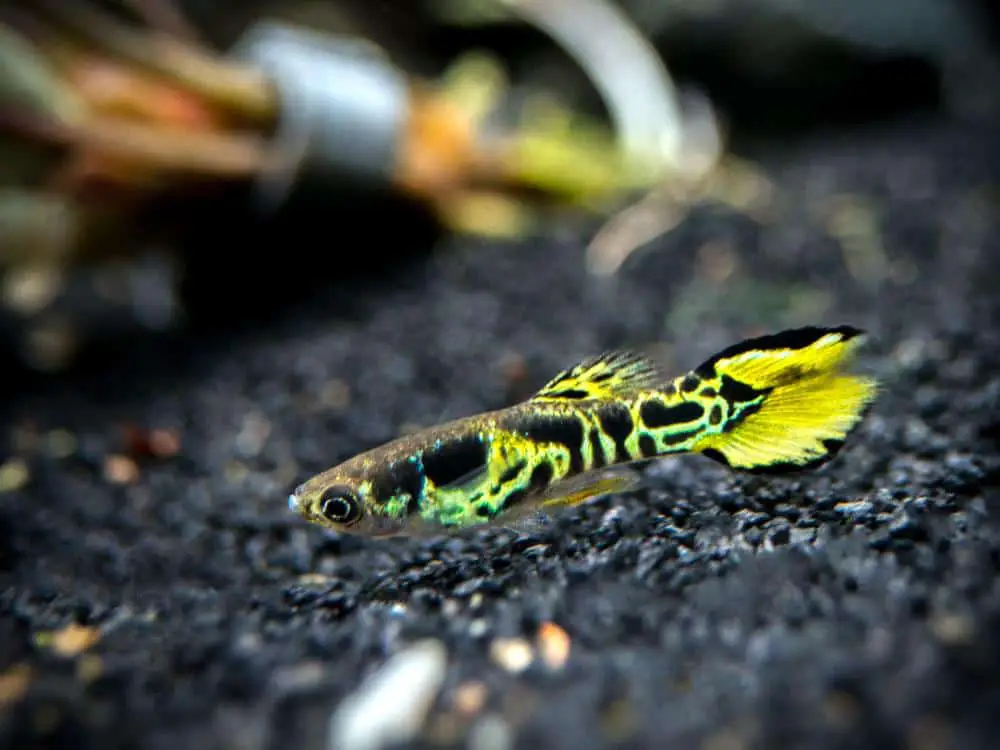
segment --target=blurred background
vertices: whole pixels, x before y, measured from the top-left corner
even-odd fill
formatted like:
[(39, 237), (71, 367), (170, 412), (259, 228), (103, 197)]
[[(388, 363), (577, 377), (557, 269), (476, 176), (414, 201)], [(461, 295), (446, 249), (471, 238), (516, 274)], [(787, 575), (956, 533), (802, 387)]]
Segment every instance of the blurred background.
[[(633, 252), (676, 228), (700, 205), (722, 205), (762, 223), (773, 217), (774, 190), (754, 160), (763, 150), (794, 148), (795, 140), (902, 119), (948, 118), (989, 125), (995, 121), (1000, 11), (988, 0), (294, 0), (282, 2), (218, 0), (6, 1), (0, 7), (0, 250), (0, 341), (8, 369), (29, 378), (111, 360), (121, 352), (205, 328), (250, 329), (334, 281), (404, 275), (427, 253), (449, 252), (448, 236), (480, 236), (475, 252), (494, 252), (532, 235), (587, 237), (584, 261), (595, 283), (609, 283)], [(838, 216), (844, 234), (864, 236), (864, 212), (846, 207)], [(862, 249), (852, 265), (860, 275), (882, 273), (879, 258)]]

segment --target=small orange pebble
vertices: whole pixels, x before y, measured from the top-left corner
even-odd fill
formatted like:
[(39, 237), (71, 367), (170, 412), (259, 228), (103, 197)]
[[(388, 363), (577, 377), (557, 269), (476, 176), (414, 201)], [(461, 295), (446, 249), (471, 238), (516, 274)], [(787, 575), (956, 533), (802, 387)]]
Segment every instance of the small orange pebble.
[(505, 351), (500, 360), (500, 368), (504, 378), (508, 382), (520, 382), (528, 378), (529, 373), (527, 363), (525, 357), (518, 352), (512, 351)]
[(31, 681), (32, 671), (30, 665), (22, 663), (11, 666), (0, 675), (0, 708), (5, 708), (18, 702), (26, 693)]
[(127, 452), (131, 455), (142, 455), (150, 452), (150, 448), (148, 442), (148, 433), (142, 428), (133, 424), (126, 424), (121, 427)]
[(538, 635), (539, 649), (542, 661), (551, 669), (555, 670), (563, 668), (568, 659), (571, 648), (571, 639), (564, 629), (552, 622), (546, 622), (541, 625)]
[(97, 628), (87, 627), (74, 623), (60, 630), (39, 635), (38, 640), (39, 645), (50, 648), (59, 655), (66, 656), (75, 656), (91, 648), (100, 640), (101, 634)]
[(493, 661), (507, 672), (517, 674), (526, 670), (534, 660), (534, 654), (530, 643), (520, 638), (497, 638), (490, 644), (490, 654)]
[(139, 469), (136, 463), (132, 459), (122, 455), (111, 455), (105, 458), (104, 471), (105, 477), (109, 482), (122, 485), (133, 483), (138, 479), (139, 473)]
[(174, 430), (162, 428), (157, 428), (150, 431), (150, 446), (155, 456), (163, 458), (175, 456), (180, 451), (181, 445), (180, 437), (178, 432)]
[(520, 353), (508, 350), (501, 356), (498, 365), (507, 395), (508, 400), (512, 402), (520, 401), (530, 396), (532, 391), (529, 368), (525, 357)]
[(179, 452), (181, 443), (179, 433), (175, 430), (164, 428), (156, 428), (148, 430), (134, 425), (125, 425), (123, 429), (128, 453), (134, 457), (154, 456), (160, 458), (166, 458), (174, 456)]
[(477, 714), (485, 704), (488, 692), (487, 686), (484, 683), (475, 681), (470, 681), (461, 684), (456, 688), (453, 699), (455, 708), (460, 714), (469, 716)]

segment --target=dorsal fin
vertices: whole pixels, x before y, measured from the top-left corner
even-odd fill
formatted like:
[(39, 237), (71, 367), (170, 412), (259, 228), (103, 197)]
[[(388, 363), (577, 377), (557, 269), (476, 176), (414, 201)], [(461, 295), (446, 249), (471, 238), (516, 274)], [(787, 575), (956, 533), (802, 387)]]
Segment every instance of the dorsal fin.
[(570, 400), (603, 399), (622, 397), (641, 390), (654, 387), (663, 380), (660, 370), (656, 364), (646, 356), (631, 351), (611, 351), (588, 359), (558, 374), (534, 395), (532, 400)]

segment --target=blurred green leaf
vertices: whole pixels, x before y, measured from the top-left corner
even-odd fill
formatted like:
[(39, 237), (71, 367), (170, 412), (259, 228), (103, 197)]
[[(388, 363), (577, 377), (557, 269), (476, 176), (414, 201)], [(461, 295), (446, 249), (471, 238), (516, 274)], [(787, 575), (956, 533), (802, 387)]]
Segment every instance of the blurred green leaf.
[(0, 108), (43, 115), (65, 124), (77, 123), (84, 115), (84, 105), (64, 82), (44, 57), (30, 42), (6, 26), (0, 25)]

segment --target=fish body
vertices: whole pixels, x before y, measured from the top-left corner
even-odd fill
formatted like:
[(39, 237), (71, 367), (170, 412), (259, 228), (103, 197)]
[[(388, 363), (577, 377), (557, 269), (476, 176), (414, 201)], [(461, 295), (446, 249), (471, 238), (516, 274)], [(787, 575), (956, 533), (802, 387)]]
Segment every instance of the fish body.
[(508, 408), (460, 419), (405, 436), (355, 457), (301, 484), (289, 498), (289, 506), (309, 520), (336, 530), (373, 536), (418, 535), (492, 523), (512, 524), (519, 520), (633, 486), (635, 476), (624, 468), (636, 462), (679, 453), (699, 453), (737, 470), (764, 473), (794, 472), (818, 467), (835, 455), (878, 391), (875, 379), (843, 371), (865, 334), (858, 329), (842, 326), (835, 328), (802, 328), (747, 340), (726, 349), (682, 376), (666, 379), (651, 360), (632, 352), (611, 352), (587, 360), (557, 375), (530, 399)]

